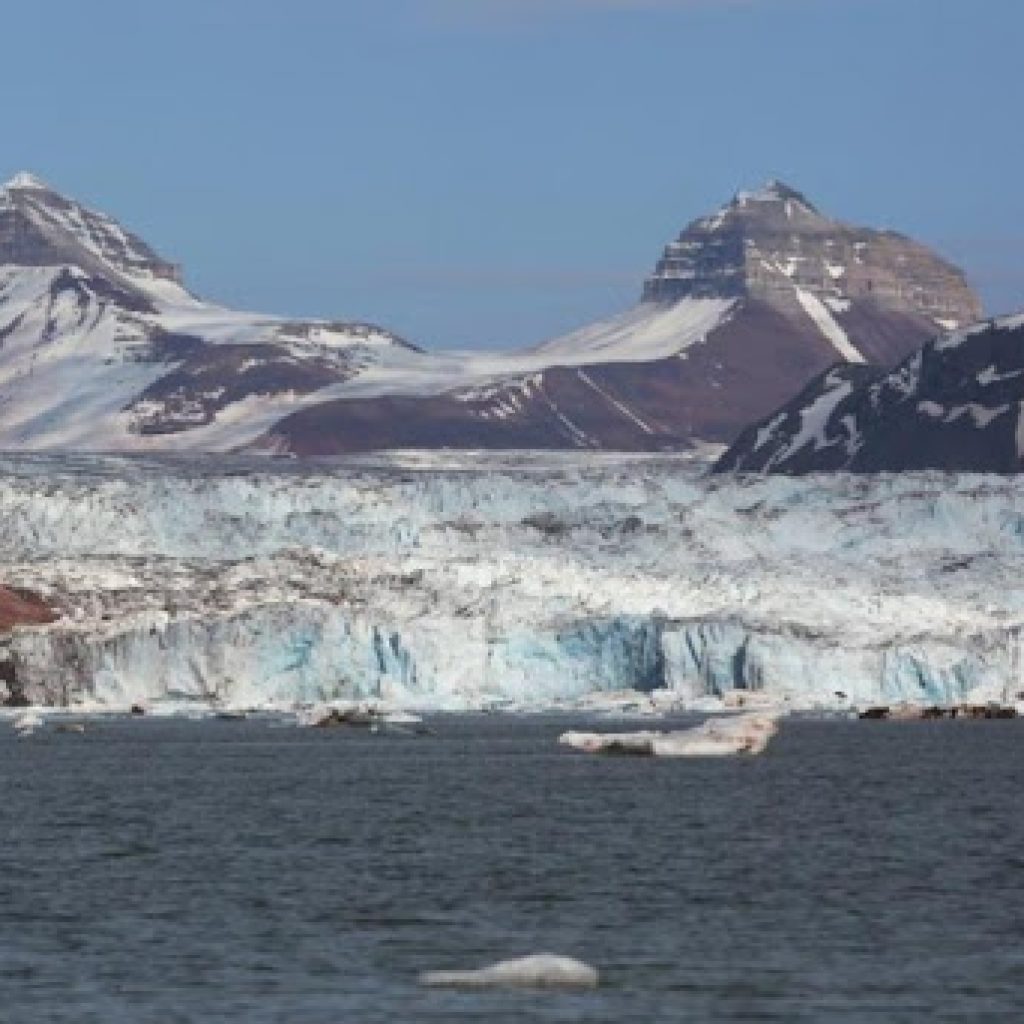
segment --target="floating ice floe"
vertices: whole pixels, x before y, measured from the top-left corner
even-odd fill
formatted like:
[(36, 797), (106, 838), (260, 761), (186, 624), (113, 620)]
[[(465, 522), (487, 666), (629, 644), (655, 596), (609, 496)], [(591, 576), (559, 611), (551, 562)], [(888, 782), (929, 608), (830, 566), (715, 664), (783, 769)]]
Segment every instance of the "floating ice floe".
[(669, 710), (676, 709), (676, 705), (670, 701), (656, 702), (654, 694), (628, 689), (587, 693), (556, 705), (561, 709), (598, 714), (608, 717), (643, 717), (658, 716)]
[(559, 743), (588, 753), (619, 754), (664, 757), (707, 757), (762, 753), (777, 730), (777, 716), (751, 713), (723, 719), (713, 719), (696, 728), (670, 732), (597, 733), (567, 732), (560, 736)]
[(44, 724), (43, 718), (38, 711), (33, 710), (29, 710), (13, 720), (13, 727), (20, 737), (30, 735), (38, 728)]
[(415, 714), (393, 709), (383, 702), (362, 701), (358, 702), (335, 702), (301, 710), (295, 718), (299, 726), (321, 728), (344, 727), (366, 728), (374, 732), (387, 727), (396, 731), (409, 731), (404, 727), (420, 727), (423, 719)]
[(723, 708), (730, 710), (742, 709), (763, 711), (774, 710), (780, 705), (779, 696), (761, 691), (746, 689), (731, 689), (723, 692), (721, 698)]
[(399, 711), (382, 713), (382, 720), (385, 725), (394, 726), (409, 726), (422, 724), (423, 720), (421, 716), (408, 712)]
[(422, 985), (436, 987), (492, 988), (597, 988), (600, 975), (596, 969), (579, 960), (554, 954), (539, 954), (500, 962), (476, 970), (438, 971), (423, 972), (418, 979)]

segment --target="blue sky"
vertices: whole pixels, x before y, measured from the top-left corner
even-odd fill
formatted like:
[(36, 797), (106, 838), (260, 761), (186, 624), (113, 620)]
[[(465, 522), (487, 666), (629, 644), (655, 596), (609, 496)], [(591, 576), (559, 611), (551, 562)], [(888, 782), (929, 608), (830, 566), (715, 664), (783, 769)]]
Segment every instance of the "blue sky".
[(115, 215), (184, 267), (191, 287), (219, 301), (272, 312), (373, 319), (431, 347), (526, 345), (631, 303), (662, 245), (689, 220), (718, 205), (739, 188), (778, 176), (800, 188), (824, 210), (854, 222), (900, 228), (965, 265), (992, 312), (1024, 306), (1024, 137), (1020, 129), (1024, 4), (1017, 0), (364, 0), (178, 0), (173, 4), (53, 0), (4, 8), (4, 176), (29, 168), (63, 191)]

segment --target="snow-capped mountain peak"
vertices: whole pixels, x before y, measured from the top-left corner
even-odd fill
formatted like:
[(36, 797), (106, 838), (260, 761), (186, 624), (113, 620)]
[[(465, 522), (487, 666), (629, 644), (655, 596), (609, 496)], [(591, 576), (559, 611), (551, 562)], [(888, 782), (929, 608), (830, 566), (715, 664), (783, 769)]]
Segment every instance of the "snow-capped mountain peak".
[[(666, 248), (644, 288), (644, 301), (672, 304), (686, 298), (745, 298), (764, 302), (785, 315), (809, 315), (828, 336), (849, 333), (840, 322), (870, 309), (871, 317), (894, 315), (914, 318), (930, 331), (949, 330), (978, 320), (982, 308), (961, 271), (921, 245), (892, 232), (852, 226), (826, 216), (796, 188), (773, 179), (757, 190), (740, 192), (716, 213), (694, 220)], [(836, 346), (849, 359), (845, 343)]]
[(734, 209), (744, 209), (754, 204), (791, 203), (797, 204), (807, 211), (817, 213), (816, 209), (800, 191), (777, 179), (770, 179), (761, 187), (752, 191), (742, 190), (737, 193), (729, 206)]
[(2, 186), (4, 191), (19, 190), (49, 190), (49, 186), (39, 178), (30, 172), (26, 171), (22, 171), (15, 175)]
[(182, 284), (179, 266), (160, 256), (140, 238), (107, 215), (93, 210), (61, 194), (30, 173), (21, 171), (4, 186), (0, 208), (0, 263), (21, 266), (78, 267), (91, 275), (123, 290), (131, 291), (151, 302), (181, 303), (193, 300)]
[(229, 447), (253, 435), (304, 397), (357, 375), (392, 348), (411, 349), (393, 334), (368, 324), (333, 321), (305, 321), (233, 311), (198, 300), (183, 286), (180, 268), (114, 219), (58, 192), (24, 171), (0, 189), (0, 447), (116, 449), (181, 445), (185, 430), (200, 446)]

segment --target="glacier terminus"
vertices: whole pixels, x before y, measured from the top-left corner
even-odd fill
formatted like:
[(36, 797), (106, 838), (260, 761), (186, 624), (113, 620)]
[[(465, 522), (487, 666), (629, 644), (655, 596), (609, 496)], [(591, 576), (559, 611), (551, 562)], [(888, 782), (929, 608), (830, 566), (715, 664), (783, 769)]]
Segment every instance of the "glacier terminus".
[(4, 457), (0, 466), (0, 568), (8, 586), (43, 599), (57, 621), (27, 623), (0, 639), (0, 673), (8, 701), (122, 711), (131, 706), (288, 709), (323, 701), (367, 698), (422, 709), (539, 708), (595, 699), (625, 689), (683, 706), (706, 707), (734, 691), (756, 691), (787, 708), (833, 708), (902, 700), (920, 703), (1014, 699), (1018, 687), (1020, 630), (1024, 617), (1024, 483), (1017, 477), (935, 474), (714, 477), (700, 458), (676, 454), (422, 452), (354, 457), (330, 464), (43, 454)]

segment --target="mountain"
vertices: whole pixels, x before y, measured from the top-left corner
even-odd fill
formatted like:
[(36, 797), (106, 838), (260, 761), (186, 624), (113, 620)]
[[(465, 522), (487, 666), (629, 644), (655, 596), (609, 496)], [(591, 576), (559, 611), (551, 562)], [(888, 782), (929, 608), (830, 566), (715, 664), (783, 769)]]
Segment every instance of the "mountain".
[(233, 311), (198, 299), (185, 288), (179, 268), (110, 218), (88, 209), (23, 173), (0, 189), (0, 449), (227, 450), (249, 447), (304, 456), (396, 447), (671, 449), (702, 441), (725, 443), (837, 359), (893, 365), (938, 331), (977, 319), (978, 304), (959, 271), (901, 235), (847, 227), (822, 215), (795, 190), (775, 181), (756, 192), (742, 192), (713, 215), (693, 222), (665, 251), (635, 308), (520, 353), (427, 353), (374, 325), (341, 321), (299, 320)]
[(890, 373), (871, 368), (840, 365), (824, 373), (772, 415), (745, 430), (715, 466), (718, 471), (800, 474), (825, 471), (884, 472), (931, 469), (970, 472), (1015, 473), (1024, 470), (1024, 315), (987, 321), (934, 339)]
[(894, 232), (851, 227), (823, 216), (801, 193), (775, 180), (756, 192), (742, 192), (714, 215), (695, 221), (667, 248), (644, 288), (644, 300), (663, 303), (694, 297), (725, 297), (763, 301), (785, 315), (807, 314), (848, 361), (887, 363), (902, 342), (894, 342), (882, 325), (885, 321), (898, 331), (904, 326), (897, 317), (906, 316), (922, 330), (934, 333), (935, 324), (952, 329), (980, 318), (980, 306), (960, 271), (915, 242)]
[(405, 342), (383, 330), (366, 324), (302, 321), (240, 313), (199, 301), (182, 284), (179, 269), (110, 218), (63, 197), (29, 174), (19, 174), (0, 190), (0, 443), (3, 447), (121, 449), (146, 446), (147, 438), (164, 442), (153, 446), (227, 447), (258, 432), (261, 416), (270, 424), (298, 398), (351, 377), (385, 348), (409, 349)]

